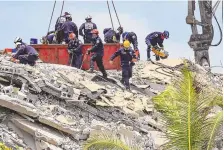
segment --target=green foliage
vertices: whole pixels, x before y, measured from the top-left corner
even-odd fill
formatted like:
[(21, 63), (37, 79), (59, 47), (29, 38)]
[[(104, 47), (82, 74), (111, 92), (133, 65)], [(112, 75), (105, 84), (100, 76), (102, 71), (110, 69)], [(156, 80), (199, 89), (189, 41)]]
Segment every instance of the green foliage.
[(217, 94), (213, 92), (207, 92), (203, 91), (204, 88), (200, 87), (195, 80), (195, 75), (188, 70), (187, 66), (185, 66), (182, 71), (183, 77), (177, 80), (174, 84), (169, 86), (164, 92), (157, 96), (153, 98), (154, 103), (156, 108), (163, 113), (164, 119), (165, 120), (164, 124), (167, 130), (165, 134), (169, 141), (162, 147), (167, 150), (169, 149), (192, 150), (201, 150), (205, 145), (207, 150), (211, 150), (214, 142), (214, 138), (216, 133), (222, 122), (222, 112), (212, 117), (209, 115), (214, 105), (222, 106), (222, 96)]
[(12, 148), (7, 147), (5, 144), (0, 142), (0, 150), (12, 150)]
[(122, 141), (116, 137), (112, 135), (110, 135), (103, 133), (105, 134), (97, 134), (89, 138), (85, 144), (84, 142), (83, 149), (86, 150), (117, 150), (141, 150), (138, 147), (130, 146)]

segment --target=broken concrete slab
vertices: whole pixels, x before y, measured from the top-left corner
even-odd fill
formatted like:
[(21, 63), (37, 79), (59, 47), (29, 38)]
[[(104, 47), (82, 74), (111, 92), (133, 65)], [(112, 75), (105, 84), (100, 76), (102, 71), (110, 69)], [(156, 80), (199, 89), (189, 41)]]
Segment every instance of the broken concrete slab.
[(8, 108), (20, 113), (25, 114), (29, 116), (34, 117), (36, 118), (39, 114), (38, 111), (35, 106), (29, 103), (27, 103), (24, 101), (22, 101), (18, 99), (9, 97), (10, 96), (4, 95), (0, 95), (0, 106)]
[(43, 126), (37, 123), (32, 123), (18, 116), (16, 116), (11, 119), (11, 120), (17, 127), (27, 132), (32, 135), (38, 139), (44, 140), (45, 141), (51, 144), (58, 146), (62, 144), (64, 139), (62, 135), (55, 131), (49, 128)]

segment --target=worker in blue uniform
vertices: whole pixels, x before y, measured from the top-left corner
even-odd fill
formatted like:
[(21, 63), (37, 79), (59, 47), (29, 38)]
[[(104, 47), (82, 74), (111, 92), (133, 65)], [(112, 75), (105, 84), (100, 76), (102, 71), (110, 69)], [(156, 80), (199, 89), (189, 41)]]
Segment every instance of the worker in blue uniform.
[(63, 24), (61, 28), (61, 30), (62, 30), (64, 34), (64, 39), (66, 44), (67, 43), (68, 45), (69, 39), (69, 35), (70, 33), (74, 33), (78, 39), (78, 29), (75, 23), (73, 21), (72, 23), (72, 18), (70, 14), (65, 16), (66, 20)]
[(128, 40), (125, 40), (123, 43), (123, 47), (121, 48), (112, 55), (110, 59), (110, 63), (113, 64), (113, 60), (118, 56), (120, 56), (121, 65), (122, 71), (122, 78), (121, 82), (124, 84), (126, 89), (129, 90), (130, 90), (130, 85), (129, 80), (132, 76), (132, 67), (136, 64), (132, 61), (137, 58), (136, 57), (133, 49), (131, 48), (130, 43)]
[(19, 63), (24, 64), (28, 64), (32, 66), (36, 64), (35, 63), (38, 58), (38, 52), (31, 46), (24, 44), (21, 42), (16, 42), (16, 47), (17, 51), (13, 56), (12, 54), (12, 59), (10, 60), (18, 60)]
[(104, 41), (107, 43), (119, 43), (120, 41), (120, 37), (123, 32), (123, 28), (121, 27), (120, 27), (116, 30), (118, 31), (115, 31), (111, 28), (105, 28), (103, 32), (104, 36)]
[(88, 49), (87, 54), (93, 53), (92, 54), (90, 62), (90, 72), (93, 72), (94, 68), (94, 63), (95, 61), (100, 71), (102, 72), (103, 76), (103, 77), (107, 78), (107, 74), (104, 67), (103, 62), (104, 48), (101, 38), (99, 37), (99, 33), (97, 29), (93, 29), (91, 32), (92, 36), (93, 46), (92, 48)]
[[(86, 22), (81, 25), (79, 29), (79, 35), (82, 36), (83, 36), (84, 42), (85, 43), (91, 43), (92, 41), (92, 36), (91, 32), (93, 29), (97, 29), (97, 28), (96, 24), (91, 21), (92, 19), (93, 18), (89, 15), (85, 18)], [(84, 33), (83, 35), (83, 31), (84, 29)]]
[(136, 56), (139, 61), (140, 59), (140, 53), (138, 48), (138, 44), (137, 35), (133, 32), (125, 32), (122, 34), (123, 42), (126, 40), (127, 40), (132, 44), (133, 44), (134, 51)]
[(82, 45), (83, 45), (81, 41), (77, 38), (76, 39), (76, 35), (73, 33), (72, 32), (69, 36), (68, 50), (69, 56), (69, 65), (73, 67), (75, 67), (79, 69), (80, 69), (82, 62)]
[[(168, 39), (169, 37), (169, 32), (165, 30), (164, 32), (153, 32), (147, 35), (147, 38), (146, 36), (145, 41), (147, 45), (147, 60), (150, 61), (151, 61), (150, 54), (152, 46), (153, 48), (154, 46), (157, 50), (158, 44), (162, 49), (163, 51), (164, 49), (163, 42), (165, 37), (165, 39)], [(156, 55), (156, 59), (157, 61), (160, 60), (159, 56)]]

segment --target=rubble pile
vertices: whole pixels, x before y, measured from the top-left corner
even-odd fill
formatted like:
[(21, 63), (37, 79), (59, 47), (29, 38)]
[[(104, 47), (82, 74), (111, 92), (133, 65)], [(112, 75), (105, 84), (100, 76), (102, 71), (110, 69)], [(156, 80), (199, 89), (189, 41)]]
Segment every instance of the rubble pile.
[[(124, 86), (120, 83), (121, 77), (121, 72), (117, 71), (108, 71), (109, 79), (104, 79), (96, 72), (91, 74), (81, 70), (67, 66), (51, 64), (38, 63), (34, 68), (26, 65), (11, 63), (6, 56), (0, 56), (0, 111), (5, 112), (0, 115), (0, 134), (0, 140), (12, 147), (16, 145), (27, 149), (38, 150), (44, 149), (57, 150), (81, 150), (83, 142), (96, 133), (106, 132), (111, 134), (115, 134), (141, 146), (145, 150), (154, 150), (164, 143), (166, 139), (160, 137), (164, 129), (161, 124), (160, 115), (154, 108), (151, 98), (164, 90), (166, 85), (170, 83), (173, 77), (180, 75), (180, 69), (183, 64), (183, 60), (163, 60), (155, 64), (148, 62), (140, 61), (134, 67), (131, 87), (133, 91), (129, 92), (124, 90)], [(192, 64), (192, 67), (201, 74), (211, 79), (207, 84), (211, 83), (221, 90), (222, 86), (219, 82), (223, 81), (221, 74), (215, 78), (200, 68)]]

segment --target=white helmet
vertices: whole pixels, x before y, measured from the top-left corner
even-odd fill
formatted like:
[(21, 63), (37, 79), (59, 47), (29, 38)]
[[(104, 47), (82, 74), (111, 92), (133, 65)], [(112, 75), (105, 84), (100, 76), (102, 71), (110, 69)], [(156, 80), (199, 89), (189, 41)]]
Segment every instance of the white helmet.
[(92, 18), (89, 14), (85, 19), (87, 20), (92, 19)]
[(18, 37), (16, 37), (14, 41), (15, 45), (18, 41), (19, 42), (21, 43), (22, 42), (22, 38)]

